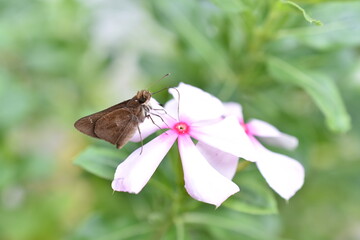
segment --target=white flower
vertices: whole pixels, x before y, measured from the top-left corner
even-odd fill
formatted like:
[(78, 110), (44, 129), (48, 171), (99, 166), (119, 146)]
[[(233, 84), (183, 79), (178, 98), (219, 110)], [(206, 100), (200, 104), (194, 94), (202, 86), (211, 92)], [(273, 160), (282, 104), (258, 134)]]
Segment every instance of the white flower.
[[(246, 160), (255, 162), (259, 170), (271, 188), (286, 200), (290, 199), (302, 186), (304, 182), (304, 168), (299, 162), (287, 156), (273, 152), (265, 148), (255, 137), (258, 137), (268, 143), (272, 143), (279, 146), (289, 149), (293, 149), (297, 146), (298, 142), (296, 138), (281, 132), (273, 126), (263, 121), (255, 119), (251, 120), (247, 123), (244, 122), (241, 105), (234, 103), (225, 103), (226, 112), (225, 116), (236, 116), (240, 125), (243, 127), (249, 139), (252, 143), (256, 151), (253, 155), (248, 157)], [(206, 157), (212, 166), (225, 176), (231, 179), (233, 176), (236, 170), (238, 158), (233, 155), (219, 151), (206, 144), (199, 142), (197, 147)], [(222, 156), (219, 161), (218, 156)]]
[[(118, 166), (112, 184), (112, 188), (116, 191), (123, 191), (133, 193), (139, 193), (149, 180), (160, 163), (176, 140), (178, 140), (178, 146), (184, 173), (185, 187), (190, 196), (197, 200), (216, 205), (217, 207), (230, 196), (239, 191), (238, 186), (229, 179), (221, 174), (210, 165), (205, 155), (200, 152), (193, 142), (193, 138), (217, 150), (233, 156), (244, 157), (253, 155), (253, 148), (252, 144), (247, 137), (243, 128), (238, 124), (238, 120), (233, 116), (222, 118), (225, 111), (223, 104), (216, 98), (205, 92), (195, 87), (181, 83), (176, 89), (170, 89), (169, 92), (173, 95), (174, 99), (169, 101), (165, 106), (165, 110), (154, 111), (159, 117), (152, 115), (152, 119), (156, 122), (156, 126), (151, 120), (146, 119), (144, 123), (140, 125), (141, 135), (144, 138), (160, 128), (167, 129), (166, 131), (146, 144), (142, 148), (142, 154), (140, 148), (135, 151), (125, 160)], [(135, 136), (132, 140), (139, 140), (139, 136)]]

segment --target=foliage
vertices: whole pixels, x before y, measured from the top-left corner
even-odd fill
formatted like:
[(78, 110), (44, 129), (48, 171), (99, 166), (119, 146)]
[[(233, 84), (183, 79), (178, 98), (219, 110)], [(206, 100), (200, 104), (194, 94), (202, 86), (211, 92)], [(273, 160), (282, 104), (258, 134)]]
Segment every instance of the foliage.
[[(307, 0), (297, 1), (266, 0), (140, 1), (90, 1), (70, 0), (36, 1), (15, 0), (0, 2), (0, 239), (208, 239), (358, 239), (359, 203), (360, 133), (358, 103), (360, 99), (360, 50), (360, 3), (356, 1)], [(238, 172), (234, 180), (242, 190), (217, 209), (191, 199), (179, 184), (182, 178), (176, 151), (172, 151), (162, 163), (149, 183), (140, 194), (113, 193), (109, 181), (117, 164), (124, 160), (139, 144), (130, 144), (120, 151), (105, 143), (80, 135), (72, 126), (76, 119), (131, 97), (139, 88), (161, 89), (168, 86), (175, 86), (179, 82), (185, 82), (202, 88), (223, 100), (240, 102), (244, 106), (245, 117), (262, 119), (299, 138), (300, 146), (295, 152), (285, 152), (300, 161), (307, 168), (305, 186), (287, 203), (275, 196), (252, 164)], [(164, 91), (156, 99), (164, 103), (168, 97)], [(167, 72), (173, 73), (171, 77), (157, 82), (160, 77)]]

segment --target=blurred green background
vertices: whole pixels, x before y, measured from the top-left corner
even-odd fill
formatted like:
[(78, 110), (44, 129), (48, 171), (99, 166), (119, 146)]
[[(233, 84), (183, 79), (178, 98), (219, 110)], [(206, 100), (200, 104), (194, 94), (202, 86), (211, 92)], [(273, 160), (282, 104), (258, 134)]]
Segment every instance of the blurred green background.
[[(360, 1), (325, 1), (320, 0), (296, 1), (303, 9), (287, 1), (263, 0), (173, 0), (136, 1), (86, 0), (1, 0), (0, 5), (0, 240), (37, 239), (234, 239), (354, 240), (360, 239), (360, 110)], [(178, 216), (164, 217), (161, 212), (164, 206), (171, 208), (171, 200), (165, 200), (156, 187), (147, 186), (141, 194), (113, 193), (109, 181), (98, 177), (73, 164), (74, 159), (90, 144), (106, 148), (113, 148), (81, 134), (74, 129), (73, 122), (79, 118), (129, 98), (139, 89), (159, 90), (164, 87), (176, 86), (180, 81), (200, 87), (225, 101), (238, 101), (244, 106), (245, 118), (259, 118), (276, 126), (282, 131), (298, 137), (301, 143), (296, 151), (284, 153), (300, 161), (306, 168), (305, 186), (287, 203), (269, 190), (266, 196), (270, 196), (264, 211), (235, 211), (223, 206), (216, 210), (211, 206), (187, 199), (201, 209), (196, 216), (191, 210)], [(123, 150), (114, 152), (121, 162), (132, 149), (132, 144)], [(264, 182), (251, 167), (238, 178), (249, 174)], [(168, 97), (165, 91), (156, 98), (163, 104)], [(242, 189), (253, 186), (240, 179)], [(168, 78), (157, 82), (167, 72), (173, 74)], [(250, 205), (262, 200), (255, 195)], [(167, 167), (164, 162), (158, 170), (159, 174)], [(314, 19), (324, 23), (320, 27)]]

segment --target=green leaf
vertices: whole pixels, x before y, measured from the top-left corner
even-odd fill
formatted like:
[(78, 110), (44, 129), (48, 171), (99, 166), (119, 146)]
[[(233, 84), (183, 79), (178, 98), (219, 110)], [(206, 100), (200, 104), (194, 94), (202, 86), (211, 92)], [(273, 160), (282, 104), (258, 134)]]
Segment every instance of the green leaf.
[[(258, 216), (254, 215), (244, 214), (238, 213), (230, 210), (224, 209), (222, 210), (220, 209), (215, 212), (213, 211), (195, 211), (184, 213), (182, 217), (185, 224), (189, 228), (194, 228), (197, 226), (203, 226), (202, 229), (210, 229), (207, 231), (213, 231), (217, 229), (221, 229), (226, 230), (227, 237), (217, 238), (210, 238), (213, 239), (245, 239), (249, 240), (260, 239), (274, 239), (271, 232), (266, 225), (266, 218), (270, 217), (274, 224), (272, 216), (266, 216), (262, 218)], [(236, 236), (236, 238), (232, 238), (229, 236)]]
[(137, 223), (132, 219), (128, 216), (110, 220), (102, 215), (95, 213), (83, 222), (75, 231), (72, 235), (66, 239), (71, 240), (94, 240), (92, 239), (101, 240), (111, 240), (134, 239), (144, 239), (145, 236), (151, 235), (154, 230), (153, 226), (147, 222), (141, 222)]
[(295, 28), (284, 31), (286, 37), (302, 41), (309, 46), (320, 49), (332, 49), (345, 46), (358, 46), (360, 43), (360, 30), (359, 26), (360, 18), (360, 1), (353, 1), (349, 2), (336, 2), (316, 4), (315, 6), (308, 9), (307, 12), (313, 16), (321, 19), (324, 24), (321, 28), (312, 26), (306, 27)]
[(332, 131), (345, 132), (351, 128), (350, 117), (347, 112), (339, 92), (333, 81), (324, 75), (320, 74), (314, 74), (309, 71), (302, 70), (287, 62), (275, 57), (269, 58), (267, 63), (269, 72), (271, 76), (280, 81), (293, 84), (304, 89), (311, 97), (325, 116), (327, 125)]
[(223, 203), (223, 206), (241, 212), (253, 214), (273, 214), (278, 212), (277, 208), (277, 204), (273, 194), (269, 186), (265, 183), (260, 174), (255, 174), (255, 170), (250, 172), (242, 172), (237, 175), (234, 180), (240, 187), (240, 192), (231, 197)]
[(322, 26), (323, 24), (322, 22), (313, 18), (308, 15), (304, 9), (297, 4), (292, 1), (282, 0), (281, 2), (285, 4), (286, 4), (290, 5), (294, 7), (298, 10), (301, 11), (305, 19), (306, 20), (311, 23), (319, 26)]
[(123, 160), (125, 156), (118, 150), (111, 150), (107, 148), (93, 147), (89, 147), (84, 151), (77, 156), (73, 163), (79, 166), (91, 173), (100, 177), (107, 179), (112, 180), (117, 166), (122, 158)]
[(195, 52), (210, 66), (210, 70), (220, 79), (237, 79), (235, 73), (230, 67), (226, 52), (218, 42), (211, 40), (211, 38), (206, 31), (207, 26), (199, 22), (196, 16), (190, 17), (188, 12), (190, 8), (196, 9), (199, 5), (194, 1), (182, 1), (184, 6), (174, 7), (175, 5), (170, 2), (172, 1), (160, 0), (158, 5), (163, 15), (167, 19), (166, 23), (171, 26), (172, 30), (177, 32), (180, 38), (186, 42), (191, 48)]
[(35, 97), (32, 97), (24, 86), (19, 83), (13, 74), (4, 69), (0, 68), (0, 128), (5, 128), (11, 124), (18, 121), (24, 121), (20, 120), (27, 116), (31, 110), (33, 106)]
[(240, 12), (244, 11), (247, 7), (239, 0), (210, 0), (217, 6), (225, 11), (230, 12)]

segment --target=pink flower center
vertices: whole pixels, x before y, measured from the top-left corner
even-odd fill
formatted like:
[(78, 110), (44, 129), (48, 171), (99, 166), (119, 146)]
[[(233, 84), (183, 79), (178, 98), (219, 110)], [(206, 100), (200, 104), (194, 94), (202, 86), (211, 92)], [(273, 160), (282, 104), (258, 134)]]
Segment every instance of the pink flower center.
[(240, 121), (240, 125), (242, 126), (244, 130), (247, 135), (252, 135), (247, 124), (242, 121)]
[(190, 127), (187, 123), (183, 122), (179, 122), (175, 124), (173, 128), (177, 133), (181, 135), (182, 134), (187, 134), (189, 132), (190, 128)]

